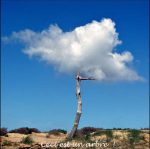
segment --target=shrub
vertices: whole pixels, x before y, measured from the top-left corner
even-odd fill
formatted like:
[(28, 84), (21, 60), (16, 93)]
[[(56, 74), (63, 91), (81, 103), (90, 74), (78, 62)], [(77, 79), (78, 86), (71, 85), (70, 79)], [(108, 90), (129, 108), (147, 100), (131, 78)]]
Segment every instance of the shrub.
[(91, 139), (91, 135), (90, 134), (86, 134), (84, 138), (85, 141), (90, 141)]
[(84, 128), (77, 130), (74, 137), (74, 138), (78, 139), (76, 138), (83, 138), (90, 135), (90, 133), (97, 131), (97, 128), (89, 127), (84, 127)]
[(124, 130), (128, 130), (129, 132), (130, 128), (124, 128)]
[(130, 130), (130, 128), (113, 128), (113, 130)]
[(90, 127), (85, 127), (79, 130), (82, 135), (86, 135), (91, 133), (94, 132), (98, 131), (99, 129), (98, 128)]
[(4, 140), (2, 144), (4, 146), (11, 146), (12, 144), (10, 141)]
[(53, 134), (51, 135), (59, 135), (60, 133), (57, 129), (53, 129), (54, 130), (50, 130), (48, 133), (49, 135)]
[(28, 128), (29, 130), (29, 134), (33, 133), (31, 132), (40, 133), (40, 131), (36, 128)]
[(141, 128), (141, 130), (150, 130), (150, 128)]
[(113, 128), (113, 130), (122, 130), (122, 128)]
[(21, 142), (21, 143), (28, 144), (32, 144), (33, 142), (32, 138), (30, 136), (26, 136), (28, 137), (23, 138)]
[(107, 137), (107, 138), (112, 139), (113, 137), (113, 135), (112, 130), (106, 130), (105, 133)]
[(141, 139), (143, 138), (140, 136), (141, 131), (139, 130), (133, 129), (129, 131), (129, 133), (128, 138), (130, 143), (133, 144), (131, 143), (136, 142), (140, 140)]
[(60, 135), (60, 133), (67, 134), (67, 131), (62, 129), (52, 129), (54, 130), (50, 130), (48, 133), (47, 137), (50, 137), (48, 136), (52, 134), (53, 135)]
[(31, 134), (33, 132), (40, 133), (40, 131), (38, 129), (34, 128), (33, 128), (24, 127), (20, 128), (9, 131), (10, 133), (14, 133), (27, 134)]
[(7, 133), (7, 128), (0, 128), (0, 136), (5, 136)]
[(90, 133), (84, 134), (79, 130), (77, 130), (73, 138), (75, 140), (78, 142), (78, 141), (81, 142), (91, 142), (91, 134)]
[(117, 130), (118, 129), (114, 127), (113, 130)]
[(100, 128), (88, 127), (84, 127), (84, 128), (77, 130), (75, 134), (74, 139), (82, 141), (91, 141), (91, 133), (95, 132), (99, 130), (100, 130)]
[(28, 132), (28, 127), (21, 127), (23, 128), (13, 129), (15, 130), (10, 130), (9, 133), (17, 133), (24, 134), (28, 134), (29, 130)]
[(67, 134), (67, 131), (63, 129), (58, 129), (58, 132), (65, 134)]

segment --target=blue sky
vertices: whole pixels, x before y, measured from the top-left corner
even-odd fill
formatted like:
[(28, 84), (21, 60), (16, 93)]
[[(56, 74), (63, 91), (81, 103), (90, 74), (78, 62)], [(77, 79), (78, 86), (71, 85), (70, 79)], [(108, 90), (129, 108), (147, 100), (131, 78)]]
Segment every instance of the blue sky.
[[(124, 128), (135, 128), (148, 127), (149, 125), (148, 121), (149, 101), (148, 84), (149, 80), (148, 73), (148, 67), (149, 59), (148, 55), (149, 51), (149, 34), (148, 13), (149, 9), (147, 0), (127, 0), (117, 1), (119, 0), (93, 1), (86, 1), (52, 0), (32, 0), (28, 1), (22, 0), (2, 0), (2, 28), (1, 32), (2, 36), (9, 36), (14, 31), (18, 32), (27, 28), (38, 32), (46, 28), (51, 24), (58, 24), (63, 30), (68, 32), (79, 26), (84, 25), (94, 20), (99, 21), (103, 18), (111, 18), (116, 24), (116, 28), (120, 38), (123, 42), (121, 45), (117, 46), (118, 51), (123, 51), (127, 49), (131, 52), (134, 57), (134, 60), (131, 66), (147, 81), (115, 82), (111, 82), (90, 81), (82, 82), (81, 88), (83, 103), (83, 113), (80, 121), (79, 128), (89, 126), (107, 128), (119, 127)], [(2, 84), (1, 106), (2, 122), (2, 126), (11, 129), (27, 126), (37, 128), (41, 130), (48, 130), (56, 128), (61, 128), (69, 130), (72, 128), (76, 110), (75, 81), (74, 76), (62, 73), (58, 73), (53, 66), (34, 58), (30, 58), (22, 52), (23, 45), (14, 43), (6, 44), (2, 43), (1, 48), (1, 60), (2, 72), (1, 76)]]

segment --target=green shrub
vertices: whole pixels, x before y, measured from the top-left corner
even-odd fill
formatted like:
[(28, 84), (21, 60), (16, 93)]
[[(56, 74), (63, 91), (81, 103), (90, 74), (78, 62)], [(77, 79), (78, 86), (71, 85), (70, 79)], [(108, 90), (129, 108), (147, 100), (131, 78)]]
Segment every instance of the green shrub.
[(113, 136), (112, 130), (106, 130), (105, 133), (108, 139), (109, 137), (110, 139), (114, 137)]
[(58, 129), (57, 131), (64, 134), (67, 134), (67, 131), (63, 129)]
[(91, 139), (91, 135), (90, 134), (86, 134), (84, 138), (85, 141), (90, 141)]
[(28, 137), (23, 138), (21, 142), (21, 143), (28, 144), (32, 144), (33, 142), (32, 138), (30, 136), (26, 136)]
[(60, 135), (60, 133), (67, 134), (67, 131), (62, 129), (52, 129), (54, 130), (50, 130), (48, 133), (48, 135), (52, 135), (50, 134), (55, 135), (57, 135), (55, 136)]
[(113, 130), (124, 130), (121, 128), (113, 128)]
[(10, 141), (4, 140), (2, 145), (5, 146), (11, 146), (12, 144)]
[(141, 139), (143, 138), (140, 136), (141, 131), (139, 130), (133, 129), (131, 130), (130, 130), (128, 135), (128, 139), (131, 144), (134, 142), (137, 142)]
[(60, 135), (60, 132), (58, 130), (54, 129), (52, 131), (51, 129), (48, 133), (48, 135), (57, 135), (55, 136)]

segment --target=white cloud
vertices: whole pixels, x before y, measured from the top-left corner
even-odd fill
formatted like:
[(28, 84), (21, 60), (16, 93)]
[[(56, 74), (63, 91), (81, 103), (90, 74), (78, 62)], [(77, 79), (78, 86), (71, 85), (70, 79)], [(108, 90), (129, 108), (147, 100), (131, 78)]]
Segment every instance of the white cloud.
[[(130, 68), (128, 64), (133, 61), (133, 56), (128, 50), (122, 53), (118, 53), (114, 48), (122, 42), (118, 38), (118, 34), (115, 28), (115, 23), (110, 19), (104, 19), (100, 22), (94, 21), (83, 26), (77, 27), (72, 31), (68, 32), (65, 32), (56, 25), (50, 25), (50, 27), (40, 32), (35, 32), (31, 30), (27, 29), (19, 32), (13, 32), (9, 39), (15, 39), (19, 40), (25, 44), (25, 49), (22, 49), (24, 53), (30, 56), (36, 56), (50, 64), (54, 65), (57, 70), (61, 72), (74, 72), (79, 71), (83, 73), (87, 76), (91, 76), (96, 78), (100, 80), (112, 81), (127, 80), (141, 80), (141, 78), (134, 70)], [(4, 38), (6, 41), (7, 37)]]

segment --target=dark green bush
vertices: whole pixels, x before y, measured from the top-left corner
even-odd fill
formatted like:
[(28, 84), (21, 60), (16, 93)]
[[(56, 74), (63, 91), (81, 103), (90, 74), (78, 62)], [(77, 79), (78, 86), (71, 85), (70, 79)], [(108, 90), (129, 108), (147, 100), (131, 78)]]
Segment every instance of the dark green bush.
[(141, 128), (141, 130), (150, 130), (150, 128)]
[(143, 138), (140, 136), (141, 131), (136, 129), (131, 129), (133, 130), (129, 130), (129, 133), (128, 138), (130, 143), (133, 144), (131, 143), (136, 142), (140, 140), (141, 139)]
[(114, 128), (111, 130), (130, 130), (130, 128)]
[(112, 130), (106, 130), (105, 133), (108, 139), (109, 137), (110, 139), (113, 138), (113, 134)]
[(91, 135), (90, 134), (86, 134), (84, 138), (85, 141), (90, 141), (91, 139)]
[(2, 144), (4, 146), (11, 146), (12, 144), (12, 142), (5, 140), (4, 140)]
[(49, 135), (53, 134), (54, 135), (60, 135), (60, 133), (67, 134), (67, 131), (62, 129), (52, 129), (54, 130), (50, 130), (48, 133)]
[(30, 136), (26, 136), (28, 137), (23, 138), (21, 142), (21, 143), (28, 144), (32, 144), (33, 142), (32, 138)]
[(58, 132), (65, 134), (67, 134), (67, 131), (63, 129), (58, 129)]

